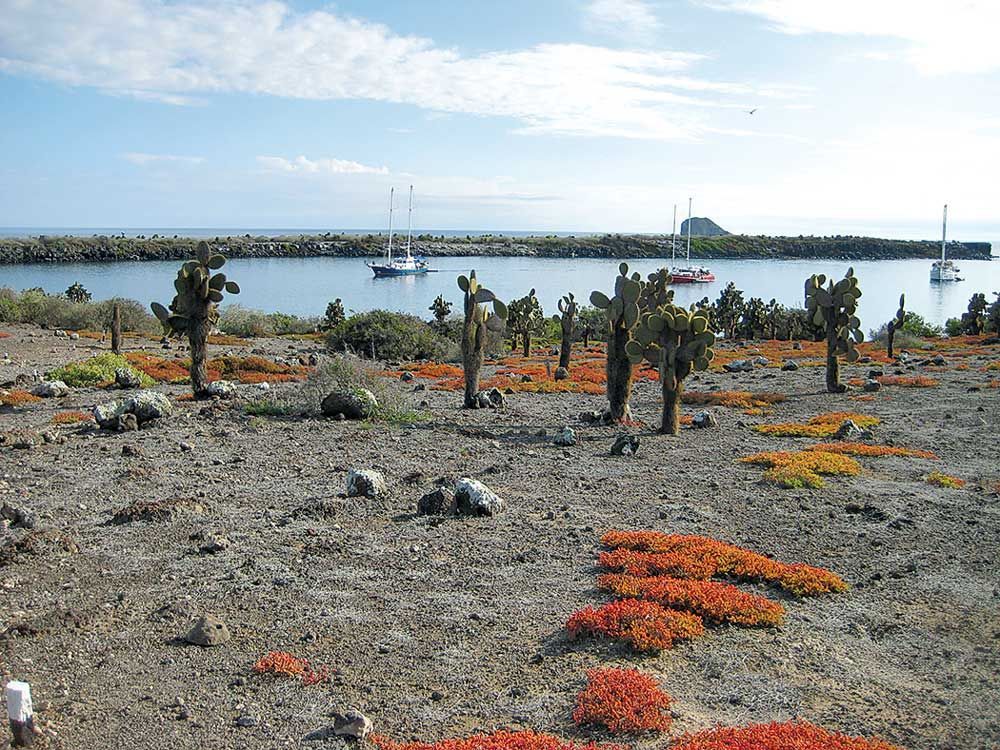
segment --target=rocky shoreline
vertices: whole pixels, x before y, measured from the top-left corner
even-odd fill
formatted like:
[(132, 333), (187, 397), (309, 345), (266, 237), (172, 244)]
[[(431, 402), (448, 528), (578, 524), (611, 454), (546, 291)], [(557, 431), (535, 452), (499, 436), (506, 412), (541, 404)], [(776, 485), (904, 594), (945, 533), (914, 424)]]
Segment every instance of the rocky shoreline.
[[(430, 257), (465, 256), (565, 258), (665, 258), (671, 255), (670, 236), (614, 235), (571, 237), (511, 237), (488, 235), (469, 237), (418, 236), (413, 243), (414, 253)], [(941, 246), (936, 242), (841, 236), (829, 237), (779, 237), (728, 235), (716, 237), (696, 237), (692, 239), (692, 259), (776, 259), (831, 258), (847, 260), (887, 260), (937, 257)], [(0, 264), (176, 260), (190, 257), (198, 240), (180, 237), (127, 238), (123, 236), (0, 238)], [(331, 257), (373, 257), (383, 254), (385, 235), (328, 235), (271, 238), (244, 236), (215, 237), (209, 242), (230, 258)], [(957, 259), (990, 260), (991, 244), (987, 242), (949, 243), (948, 256)]]

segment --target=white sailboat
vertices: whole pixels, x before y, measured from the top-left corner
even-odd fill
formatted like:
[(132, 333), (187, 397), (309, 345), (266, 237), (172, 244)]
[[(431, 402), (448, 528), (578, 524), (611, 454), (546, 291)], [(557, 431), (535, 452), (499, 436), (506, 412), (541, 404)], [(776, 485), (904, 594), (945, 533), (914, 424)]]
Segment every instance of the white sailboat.
[(946, 253), (947, 215), (948, 207), (945, 203), (943, 211), (943, 222), (941, 252), (941, 259), (933, 262), (930, 273), (930, 282), (937, 282), (960, 281), (958, 274), (960, 269), (951, 261), (947, 260)]
[(368, 263), (376, 278), (404, 276), (423, 274), (429, 271), (426, 261), (422, 258), (415, 258), (411, 253), (412, 211), (413, 188), (411, 184), (409, 194), (408, 219), (407, 239), (405, 257), (393, 259), (392, 254), (393, 226), (392, 222), (393, 208), (394, 188), (390, 188), (389, 223), (389, 235), (386, 262), (382, 264)]
[[(692, 198), (689, 197), (689, 216), (688, 214), (686, 265), (680, 268), (672, 267), (670, 273), (673, 284), (688, 283), (706, 283), (715, 281), (717, 277), (705, 266), (691, 266), (690, 261), (692, 214)], [(676, 204), (674, 214), (674, 223), (676, 227)]]

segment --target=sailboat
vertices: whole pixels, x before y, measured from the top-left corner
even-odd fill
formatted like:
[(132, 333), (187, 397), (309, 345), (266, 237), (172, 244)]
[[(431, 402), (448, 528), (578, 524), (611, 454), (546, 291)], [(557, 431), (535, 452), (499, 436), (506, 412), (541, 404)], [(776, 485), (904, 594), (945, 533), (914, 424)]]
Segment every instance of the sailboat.
[(412, 210), (413, 187), (411, 184), (409, 192), (408, 223), (405, 257), (393, 259), (392, 253), (393, 231), (393, 210), (394, 188), (390, 188), (389, 215), (389, 236), (385, 264), (368, 263), (376, 278), (405, 276), (423, 274), (429, 271), (426, 261), (422, 258), (415, 257), (411, 254)]
[[(672, 267), (670, 273), (673, 284), (692, 283), (705, 283), (714, 282), (717, 277), (705, 266), (691, 266), (690, 261), (692, 214), (692, 198), (689, 197), (689, 209), (687, 233), (687, 242), (686, 263), (685, 267)], [(675, 244), (676, 236), (676, 204), (674, 210), (674, 239), (672, 243), (672, 248)], [(672, 249), (672, 260), (675, 254)]]
[(943, 213), (943, 222), (941, 252), (941, 259), (933, 262), (930, 273), (930, 282), (936, 282), (961, 281), (958, 276), (959, 268), (955, 266), (953, 262), (946, 259), (947, 204), (945, 203)]

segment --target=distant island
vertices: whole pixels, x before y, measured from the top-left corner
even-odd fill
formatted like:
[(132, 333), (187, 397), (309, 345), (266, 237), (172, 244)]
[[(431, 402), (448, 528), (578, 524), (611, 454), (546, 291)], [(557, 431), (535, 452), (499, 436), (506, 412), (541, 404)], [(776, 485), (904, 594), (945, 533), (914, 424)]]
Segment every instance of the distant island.
[[(708, 218), (692, 218), (691, 259), (779, 259), (824, 258), (850, 260), (879, 260), (939, 257), (940, 242), (885, 239), (853, 236), (774, 236), (729, 234)], [(503, 256), (557, 258), (669, 258), (671, 254), (671, 235), (615, 234), (572, 236), (542, 236), (514, 237), (488, 234), (462, 237), (421, 234), (413, 239), (413, 253), (430, 257), (453, 256)], [(0, 239), (0, 264), (173, 260), (191, 258), (197, 239), (156, 235), (135, 237), (103, 236), (48, 236)], [(330, 233), (281, 237), (219, 236), (208, 240), (231, 258), (332, 257), (370, 257), (384, 254), (387, 240), (386, 234), (350, 235)], [(948, 256), (955, 259), (991, 259), (991, 245), (987, 242), (948, 242)], [(677, 242), (678, 255), (686, 249), (686, 220)]]

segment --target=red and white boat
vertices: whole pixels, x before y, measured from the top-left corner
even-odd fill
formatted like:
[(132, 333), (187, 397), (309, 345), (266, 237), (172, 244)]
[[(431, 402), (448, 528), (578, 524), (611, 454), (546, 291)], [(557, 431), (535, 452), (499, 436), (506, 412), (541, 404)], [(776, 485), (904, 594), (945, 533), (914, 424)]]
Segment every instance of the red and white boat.
[[(689, 207), (686, 260), (688, 265), (682, 267), (672, 266), (670, 270), (672, 284), (703, 283), (715, 282), (716, 278), (709, 268), (702, 266), (690, 266), (691, 228), (692, 224), (691, 217), (692, 199), (689, 197)], [(675, 262), (676, 250), (676, 204), (674, 210), (674, 226), (672, 242), (672, 262)]]

